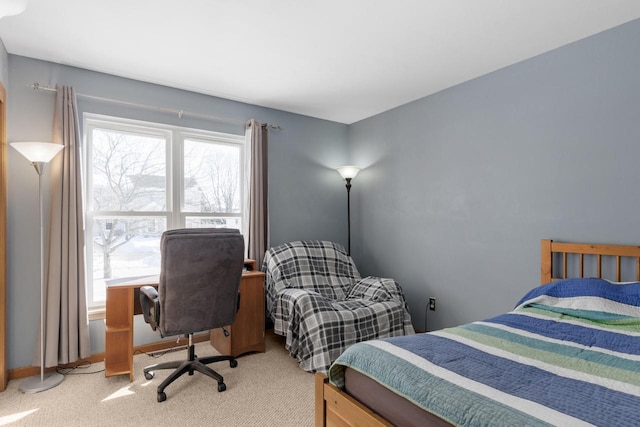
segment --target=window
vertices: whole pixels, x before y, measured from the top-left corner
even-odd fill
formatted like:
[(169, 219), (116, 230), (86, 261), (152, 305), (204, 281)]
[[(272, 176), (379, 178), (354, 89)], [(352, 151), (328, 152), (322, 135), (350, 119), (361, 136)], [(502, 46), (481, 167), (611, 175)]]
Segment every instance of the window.
[(216, 133), (87, 114), (84, 119), (86, 155), (86, 236), (89, 306), (93, 308), (105, 305), (106, 285), (160, 273), (160, 237), (165, 230), (182, 227), (225, 227), (238, 228), (245, 235), (244, 218), (246, 210), (245, 173), (245, 136)]

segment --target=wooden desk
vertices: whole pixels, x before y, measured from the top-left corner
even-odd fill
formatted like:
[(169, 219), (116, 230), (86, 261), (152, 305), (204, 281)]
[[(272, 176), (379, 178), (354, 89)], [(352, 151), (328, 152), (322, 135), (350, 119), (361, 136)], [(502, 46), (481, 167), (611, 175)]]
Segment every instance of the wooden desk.
[[(155, 275), (123, 283), (108, 286), (106, 297), (105, 340), (105, 377), (128, 374), (133, 382), (133, 315), (142, 313), (139, 298), (139, 288), (146, 285), (157, 286), (159, 276)], [(254, 260), (247, 260), (240, 284), (240, 306), (233, 324), (225, 328), (229, 332), (229, 336), (225, 336), (221, 328), (211, 331), (211, 344), (222, 354), (231, 354), (235, 356), (252, 351), (265, 351), (264, 333), (265, 323), (264, 273), (256, 270), (256, 264)]]

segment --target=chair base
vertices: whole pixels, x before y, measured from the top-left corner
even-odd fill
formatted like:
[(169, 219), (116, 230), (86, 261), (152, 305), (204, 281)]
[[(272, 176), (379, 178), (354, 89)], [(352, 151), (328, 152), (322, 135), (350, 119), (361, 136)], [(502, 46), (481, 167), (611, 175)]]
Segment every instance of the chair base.
[(175, 369), (157, 388), (157, 398), (158, 402), (166, 401), (166, 394), (163, 390), (170, 384), (185, 373), (192, 375), (196, 371), (215, 379), (218, 383), (218, 392), (226, 391), (226, 386), (221, 375), (206, 365), (212, 363), (223, 361), (229, 361), (231, 369), (237, 367), (237, 362), (233, 356), (222, 355), (199, 358), (195, 355), (195, 347), (190, 336), (188, 350), (189, 359), (185, 361), (174, 361), (155, 364), (144, 368), (144, 374), (146, 379), (151, 380), (155, 375), (154, 371), (165, 369)]

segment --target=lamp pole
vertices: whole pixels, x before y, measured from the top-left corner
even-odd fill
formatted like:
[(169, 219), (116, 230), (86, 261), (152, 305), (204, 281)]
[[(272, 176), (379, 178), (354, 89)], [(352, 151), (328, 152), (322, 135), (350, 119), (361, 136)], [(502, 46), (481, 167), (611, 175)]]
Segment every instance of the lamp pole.
[(347, 196), (347, 211), (348, 241), (347, 252), (350, 257), (351, 236), (350, 225), (350, 197), (351, 183), (352, 179), (356, 177), (360, 170), (360, 168), (356, 166), (342, 166), (335, 169), (338, 171), (338, 172), (346, 182)]
[(350, 196), (351, 182), (352, 178), (345, 178), (346, 183), (347, 195), (347, 214), (348, 224), (347, 222), (348, 230), (348, 245), (347, 252), (350, 257), (351, 234), (350, 227)]
[(44, 318), (45, 314), (44, 291), (44, 270), (43, 266), (44, 258), (44, 235), (43, 212), (42, 185), (42, 177), (46, 163), (42, 162), (34, 162), (33, 165), (38, 174), (38, 190), (39, 208), (40, 230), (40, 284), (41, 290), (40, 307), (41, 321), (40, 344), (41, 351), (40, 352), (40, 383), (44, 385), (44, 367), (45, 331), (44, 327), (45, 325)]

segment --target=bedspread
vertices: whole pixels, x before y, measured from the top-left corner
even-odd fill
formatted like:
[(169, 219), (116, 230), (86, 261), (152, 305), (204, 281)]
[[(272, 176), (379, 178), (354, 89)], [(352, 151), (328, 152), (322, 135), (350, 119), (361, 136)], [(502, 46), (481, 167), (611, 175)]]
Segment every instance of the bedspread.
[(533, 289), (518, 303), (513, 311), (490, 319), (430, 333), (365, 342), (349, 347), (330, 368), (330, 379), (337, 387), (342, 387), (344, 367), (350, 367), (370, 376), (383, 385), (455, 425), (569, 425), (640, 426), (640, 284), (616, 285), (600, 279), (568, 279)]

